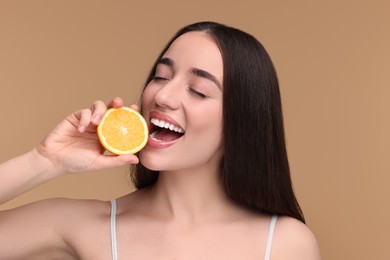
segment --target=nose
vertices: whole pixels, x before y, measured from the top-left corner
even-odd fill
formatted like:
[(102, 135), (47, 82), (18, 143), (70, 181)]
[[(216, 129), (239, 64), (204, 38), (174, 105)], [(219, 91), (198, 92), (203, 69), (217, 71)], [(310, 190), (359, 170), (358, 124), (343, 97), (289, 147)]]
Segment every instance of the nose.
[(171, 80), (168, 82), (157, 91), (154, 98), (155, 99), (155, 103), (158, 107), (165, 108), (173, 110), (175, 110), (179, 108), (181, 103), (181, 89), (178, 83), (173, 80)]

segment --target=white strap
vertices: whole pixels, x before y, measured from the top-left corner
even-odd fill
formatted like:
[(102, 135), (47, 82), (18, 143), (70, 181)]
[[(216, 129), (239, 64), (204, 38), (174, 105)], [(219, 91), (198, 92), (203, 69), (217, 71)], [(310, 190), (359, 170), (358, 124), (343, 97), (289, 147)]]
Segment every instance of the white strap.
[(114, 199), (112, 200), (111, 201), (111, 240), (112, 256), (112, 260), (117, 260), (117, 250), (116, 231), (116, 200)]
[(273, 236), (276, 223), (277, 219), (277, 216), (275, 215), (273, 215), (270, 222), (269, 227), (268, 236), (266, 244), (265, 255), (265, 260), (269, 260), (270, 258), (271, 249), (272, 245)]

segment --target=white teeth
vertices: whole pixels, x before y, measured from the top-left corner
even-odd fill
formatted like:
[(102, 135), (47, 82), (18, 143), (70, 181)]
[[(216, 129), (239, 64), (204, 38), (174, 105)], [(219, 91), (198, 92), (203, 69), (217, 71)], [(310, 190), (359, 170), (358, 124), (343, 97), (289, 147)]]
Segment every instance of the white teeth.
[(152, 124), (157, 126), (161, 128), (170, 129), (168, 130), (174, 131), (180, 133), (184, 133), (184, 130), (174, 125), (169, 123), (162, 120), (159, 120), (155, 118), (152, 118), (151, 121)]

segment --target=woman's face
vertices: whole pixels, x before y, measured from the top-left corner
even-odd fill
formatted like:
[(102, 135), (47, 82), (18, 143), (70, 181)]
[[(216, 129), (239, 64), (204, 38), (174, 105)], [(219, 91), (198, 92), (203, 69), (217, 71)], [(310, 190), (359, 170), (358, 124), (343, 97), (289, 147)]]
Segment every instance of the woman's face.
[(142, 111), (149, 124), (150, 134), (148, 144), (140, 153), (140, 159), (144, 166), (152, 170), (161, 171), (167, 171), (182, 170), (206, 167), (218, 168), (222, 153), (221, 141), (222, 125), (222, 94), (223, 64), (221, 54), (217, 46), (210, 36), (203, 32), (189, 32), (176, 39), (159, 62), (153, 79), (144, 90), (142, 98)]

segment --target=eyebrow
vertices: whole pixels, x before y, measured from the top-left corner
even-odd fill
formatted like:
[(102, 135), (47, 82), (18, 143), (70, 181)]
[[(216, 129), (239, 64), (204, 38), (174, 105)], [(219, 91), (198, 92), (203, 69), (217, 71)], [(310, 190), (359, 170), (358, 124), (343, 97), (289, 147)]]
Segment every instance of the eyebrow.
[[(215, 84), (221, 89), (222, 89), (222, 84), (218, 81), (216, 77), (210, 73), (204, 70), (196, 68), (191, 68), (190, 72), (194, 75), (199, 77), (204, 78), (211, 81)], [(167, 57), (163, 57), (165, 58), (161, 58), (158, 62), (157, 65), (161, 64), (166, 65), (172, 68), (174, 65), (174, 61), (171, 59)]]
[(161, 58), (158, 62), (157, 65), (162, 64), (169, 66), (169, 67), (173, 67), (174, 63), (172, 59), (165, 57)]
[(222, 88), (221, 83), (217, 80), (215, 76), (204, 70), (199, 69), (197, 68), (193, 68), (189, 71), (191, 71), (191, 73), (199, 77), (201, 77), (209, 80), (216, 84), (220, 89)]

